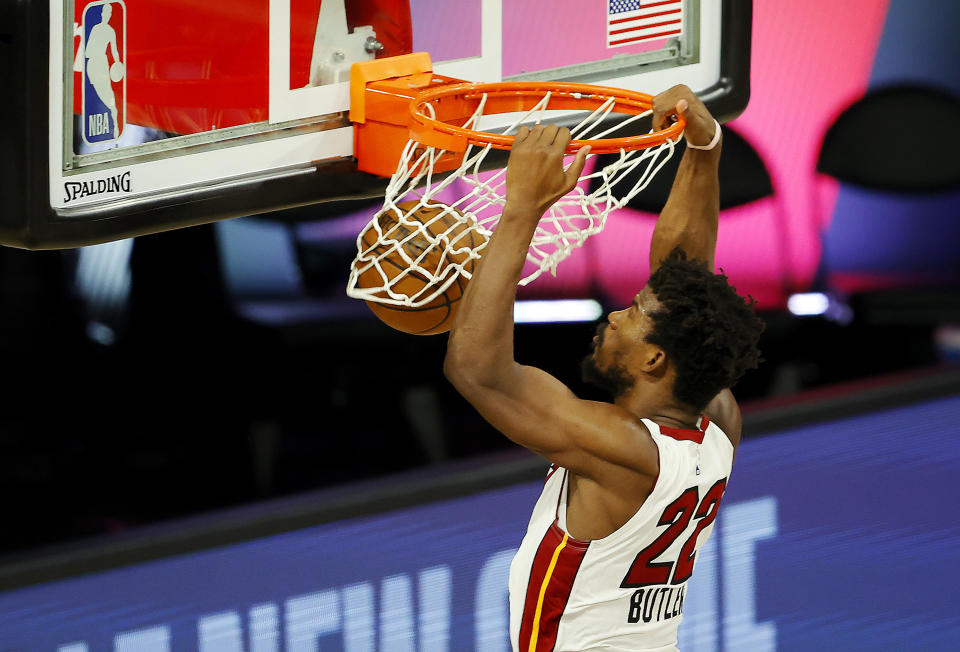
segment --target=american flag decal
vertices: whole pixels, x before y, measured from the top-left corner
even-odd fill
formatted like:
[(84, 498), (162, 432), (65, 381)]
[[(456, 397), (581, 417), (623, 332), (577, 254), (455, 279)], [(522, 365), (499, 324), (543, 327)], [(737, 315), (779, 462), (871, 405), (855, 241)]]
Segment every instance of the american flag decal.
[(624, 46), (640, 42), (676, 37), (682, 33), (683, 19), (683, 0), (608, 0), (607, 31), (607, 47)]

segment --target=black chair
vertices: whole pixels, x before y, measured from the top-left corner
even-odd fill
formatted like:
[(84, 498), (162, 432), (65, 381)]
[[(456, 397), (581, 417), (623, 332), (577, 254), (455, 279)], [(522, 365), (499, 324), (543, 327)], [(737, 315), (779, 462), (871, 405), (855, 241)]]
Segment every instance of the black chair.
[[(960, 97), (935, 87), (906, 84), (873, 89), (842, 112), (824, 135), (816, 170), (849, 186), (845, 201), (823, 233), (823, 253), (816, 283), (820, 289), (836, 288), (857, 293), (856, 302), (860, 318), (877, 323), (904, 323), (926, 313), (925, 324), (948, 319), (960, 320), (960, 312), (943, 299), (944, 288), (960, 283), (960, 259), (954, 254), (960, 242), (960, 140)], [(869, 289), (844, 280), (842, 271), (834, 268), (839, 260), (848, 265), (851, 272), (877, 276), (877, 286), (884, 285), (882, 276), (915, 278), (923, 287)]]
[(874, 190), (910, 193), (928, 193), (960, 189), (960, 99), (937, 88), (905, 85), (884, 88), (869, 92), (843, 112), (825, 134), (817, 165), (817, 171), (844, 182)]

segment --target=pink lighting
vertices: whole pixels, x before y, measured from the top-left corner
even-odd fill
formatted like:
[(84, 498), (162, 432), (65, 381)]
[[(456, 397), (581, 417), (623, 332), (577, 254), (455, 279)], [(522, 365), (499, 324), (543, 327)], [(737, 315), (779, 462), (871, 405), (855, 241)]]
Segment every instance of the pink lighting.
[[(867, 0), (839, 3), (828, 0), (811, 0), (801, 3), (757, 0), (754, 5), (751, 100), (746, 112), (731, 125), (753, 145), (768, 166), (776, 195), (722, 213), (716, 261), (742, 293), (752, 294), (763, 308), (784, 308), (788, 294), (809, 288), (821, 257), (820, 232), (827, 227), (837, 198), (838, 184), (816, 174), (815, 165), (823, 133), (840, 112), (865, 92), (887, 10), (888, 0)], [(599, 291), (618, 303), (627, 303), (647, 279), (649, 244), (656, 216), (625, 209), (611, 216), (606, 228), (560, 266), (557, 277), (543, 277), (520, 293), (524, 297), (557, 296), (589, 296)], [(576, 48), (576, 41), (567, 41), (565, 47)]]

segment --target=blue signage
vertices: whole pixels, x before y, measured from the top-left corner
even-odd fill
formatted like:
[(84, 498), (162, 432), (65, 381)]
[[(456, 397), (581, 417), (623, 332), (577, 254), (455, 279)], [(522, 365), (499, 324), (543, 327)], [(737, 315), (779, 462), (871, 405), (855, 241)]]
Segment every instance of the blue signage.
[[(200, 650), (207, 652), (288, 652), (400, 650), (434, 652), (469, 650), (508, 651), (507, 573), (541, 484), (529, 483), (419, 507), (325, 525), (0, 594), (0, 649), (24, 652), (157, 652)], [(684, 605), (679, 644), (683, 652), (852, 650), (955, 650), (960, 637), (960, 596), (954, 584), (960, 573), (960, 526), (953, 499), (960, 467), (960, 398), (949, 398), (743, 441), (712, 539), (700, 552)]]

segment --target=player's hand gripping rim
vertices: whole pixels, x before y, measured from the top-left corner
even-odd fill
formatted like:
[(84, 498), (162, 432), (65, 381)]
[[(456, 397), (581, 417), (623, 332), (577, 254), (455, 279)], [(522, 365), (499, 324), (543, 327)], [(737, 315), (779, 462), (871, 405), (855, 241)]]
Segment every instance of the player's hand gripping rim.
[(677, 85), (653, 98), (653, 120), (652, 125), (655, 130), (664, 130), (676, 121), (678, 115), (682, 115), (686, 123), (684, 132), (688, 146), (698, 149), (707, 150), (717, 147), (721, 137), (720, 126), (700, 99), (686, 85)]
[(516, 135), (507, 166), (506, 185), (506, 207), (535, 213), (537, 219), (559, 199), (576, 187), (591, 147), (586, 146), (577, 151), (574, 161), (565, 170), (563, 166), (564, 154), (572, 138), (569, 129), (552, 124), (544, 126), (539, 124), (531, 127), (522, 126)]

